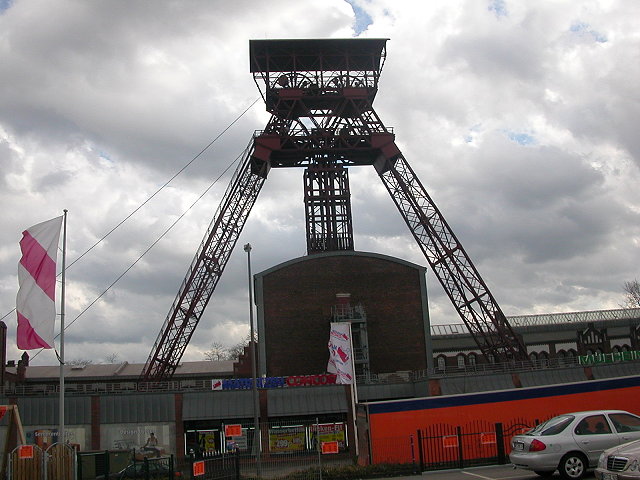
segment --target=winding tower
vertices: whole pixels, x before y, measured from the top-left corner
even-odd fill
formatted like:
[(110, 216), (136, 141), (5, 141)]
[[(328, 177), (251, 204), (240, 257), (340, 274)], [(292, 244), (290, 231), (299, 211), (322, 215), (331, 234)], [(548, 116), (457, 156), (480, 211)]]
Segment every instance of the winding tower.
[(271, 116), (264, 130), (255, 132), (229, 185), (182, 284), (154, 345), (141, 377), (144, 381), (159, 381), (171, 378), (217, 285), (250, 212), (271, 169), (294, 167), (304, 168), (304, 197), (308, 254), (330, 251), (354, 249), (348, 170), (350, 166), (373, 166), (405, 221), (431, 268), (485, 357), (495, 361), (527, 360), (526, 349), (515, 334), (475, 266), (396, 144), (393, 131), (382, 123), (373, 106), (386, 53), (386, 39), (308, 39), (304, 40), (250, 40), (250, 70)]

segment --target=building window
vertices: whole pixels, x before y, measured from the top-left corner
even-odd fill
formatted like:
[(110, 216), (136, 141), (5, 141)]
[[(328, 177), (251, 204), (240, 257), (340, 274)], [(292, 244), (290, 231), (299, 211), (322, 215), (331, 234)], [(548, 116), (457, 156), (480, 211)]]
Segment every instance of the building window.
[(477, 361), (476, 354), (474, 353), (470, 353), (468, 356), (468, 362), (470, 366), (475, 366)]
[(545, 352), (540, 352), (539, 358), (539, 362), (541, 367), (544, 367), (548, 366), (548, 354)]
[(461, 354), (457, 355), (457, 364), (458, 368), (463, 369), (465, 366), (465, 358), (464, 354)]
[(444, 371), (446, 366), (446, 360), (445, 356), (441, 355), (437, 357), (437, 368)]

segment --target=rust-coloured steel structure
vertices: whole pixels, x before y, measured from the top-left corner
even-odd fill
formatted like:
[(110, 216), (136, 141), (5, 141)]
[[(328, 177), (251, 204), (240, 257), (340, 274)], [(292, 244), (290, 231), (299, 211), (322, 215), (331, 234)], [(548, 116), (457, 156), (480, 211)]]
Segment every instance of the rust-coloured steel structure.
[(435, 274), (484, 355), (494, 361), (527, 360), (526, 349), (513, 331), (491, 293), (457, 238), (396, 145), (393, 131), (384, 125), (372, 106), (386, 54), (386, 39), (307, 39), (303, 40), (250, 40), (250, 70), (271, 115), (265, 129), (255, 133), (231, 182), (188, 272), (155, 343), (141, 377), (145, 381), (159, 381), (171, 378), (217, 285), (232, 251), (271, 168), (305, 167), (304, 181), (307, 245), (308, 254), (338, 250), (354, 250), (348, 175), (348, 166), (373, 165)]
[(310, 254), (328, 251), (354, 250), (348, 170), (330, 162), (323, 162), (319, 164), (307, 167), (304, 174), (304, 195), (307, 242), (307, 253)]

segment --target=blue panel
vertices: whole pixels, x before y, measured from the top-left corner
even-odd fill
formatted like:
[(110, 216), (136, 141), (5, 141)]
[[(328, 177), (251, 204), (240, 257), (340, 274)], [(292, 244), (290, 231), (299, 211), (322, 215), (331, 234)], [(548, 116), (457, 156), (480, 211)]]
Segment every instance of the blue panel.
[(508, 401), (548, 397), (605, 390), (640, 386), (640, 376), (602, 380), (598, 380), (562, 385), (556, 385), (541, 387), (536, 387), (493, 392), (424, 398), (420, 399), (393, 401), (367, 404), (371, 414), (440, 408)]

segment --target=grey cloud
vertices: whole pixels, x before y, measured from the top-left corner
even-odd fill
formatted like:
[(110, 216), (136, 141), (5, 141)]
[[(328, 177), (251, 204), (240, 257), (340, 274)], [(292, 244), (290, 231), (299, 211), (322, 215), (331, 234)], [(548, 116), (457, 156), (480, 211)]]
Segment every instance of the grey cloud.
[[(506, 16), (487, 9), (488, 2), (360, 2), (372, 20), (364, 35), (391, 39), (375, 107), (386, 125), (394, 127), (398, 145), (470, 255), (507, 314), (617, 307), (624, 280), (638, 277), (638, 174), (637, 97), (634, 90), (639, 75), (633, 4), (595, 2), (591, 4), (506, 3)], [(203, 2), (65, 2), (53, 11), (45, 1), (14, 2), (0, 17), (0, 103), (0, 176), (3, 229), (0, 234), (0, 308), (8, 312), (15, 304), (17, 242), (23, 229), (69, 208), (69, 260), (75, 259), (150, 196), (259, 96), (247, 67), (249, 38), (351, 37), (354, 12), (346, 1)], [(144, 362), (230, 179), (229, 171), (158, 245), (73, 325), (69, 332), (69, 356), (102, 358), (117, 350), (122, 360)], [(68, 313), (71, 321), (146, 250), (245, 148), (254, 130), (263, 128), (268, 118), (261, 99), (244, 117), (154, 199), (69, 270)], [(246, 256), (240, 247), (250, 241), (254, 273), (306, 253), (301, 170), (272, 170), (185, 358), (194, 359), (215, 340), (233, 345), (248, 329)], [(427, 263), (372, 167), (350, 171), (356, 248), (395, 256), (423, 265)], [(432, 322), (460, 321), (431, 271), (427, 275)], [(607, 38), (606, 44), (589, 37), (575, 38), (569, 27), (578, 21)], [(508, 132), (529, 134), (536, 141), (523, 147), (509, 139)], [(47, 351), (36, 362), (56, 363)]]

